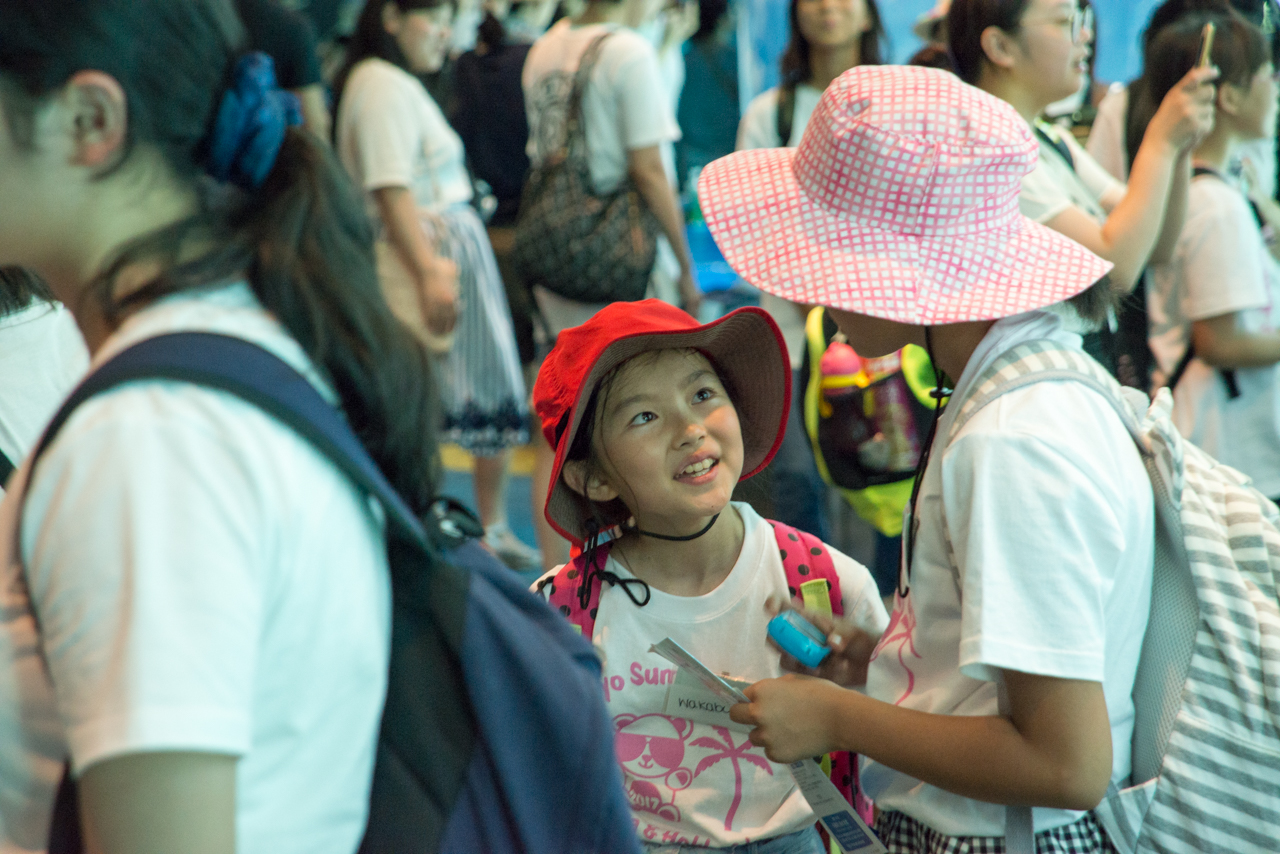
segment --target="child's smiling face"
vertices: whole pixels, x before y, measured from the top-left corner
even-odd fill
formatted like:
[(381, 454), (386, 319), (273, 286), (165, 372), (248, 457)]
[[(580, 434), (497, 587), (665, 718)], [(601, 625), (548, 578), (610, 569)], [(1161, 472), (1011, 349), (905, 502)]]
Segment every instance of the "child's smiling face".
[(743, 440), (737, 412), (713, 366), (700, 353), (683, 350), (665, 350), (642, 355), (623, 366), (603, 399), (594, 440), (602, 476), (599, 484), (588, 484), (588, 497), (601, 502), (620, 496), (643, 530), (679, 536), (694, 532), (727, 506), (743, 466)]

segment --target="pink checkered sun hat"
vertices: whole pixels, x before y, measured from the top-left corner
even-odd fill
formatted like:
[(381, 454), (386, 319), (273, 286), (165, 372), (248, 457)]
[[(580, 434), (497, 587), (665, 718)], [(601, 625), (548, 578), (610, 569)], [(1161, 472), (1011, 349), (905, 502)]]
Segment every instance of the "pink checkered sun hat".
[(740, 151), (705, 167), (698, 186), (701, 207), (713, 237), (734, 270), (762, 290), (801, 304), (818, 304), (917, 326), (1000, 318), (1061, 302), (1093, 285), (1113, 266), (1069, 239), (1022, 216), (1017, 206), (1021, 180), (1036, 164), (1039, 148), (1026, 122), (1008, 104), (937, 69), (902, 66), (862, 66), (843, 73), (824, 93), (797, 148)]

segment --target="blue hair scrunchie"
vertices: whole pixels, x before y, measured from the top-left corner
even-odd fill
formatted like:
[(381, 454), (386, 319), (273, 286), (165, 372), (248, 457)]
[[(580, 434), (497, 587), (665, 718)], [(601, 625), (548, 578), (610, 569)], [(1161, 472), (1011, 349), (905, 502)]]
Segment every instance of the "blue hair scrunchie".
[(244, 189), (251, 190), (260, 187), (274, 165), (289, 126), (302, 124), (300, 105), (294, 95), (278, 88), (272, 59), (263, 52), (253, 52), (242, 57), (236, 64), (234, 83), (223, 96), (212, 132), (206, 170), (217, 180), (231, 182)]

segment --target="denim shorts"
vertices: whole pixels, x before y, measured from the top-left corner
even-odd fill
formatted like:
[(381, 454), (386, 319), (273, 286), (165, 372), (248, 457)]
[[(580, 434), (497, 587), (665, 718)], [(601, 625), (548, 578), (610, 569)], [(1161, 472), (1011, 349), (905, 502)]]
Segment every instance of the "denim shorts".
[(678, 844), (652, 843), (641, 840), (642, 850), (648, 854), (691, 854), (708, 851), (727, 852), (734, 854), (827, 854), (820, 837), (815, 827), (808, 827), (802, 830), (780, 836), (730, 847), (709, 849), (701, 846)]

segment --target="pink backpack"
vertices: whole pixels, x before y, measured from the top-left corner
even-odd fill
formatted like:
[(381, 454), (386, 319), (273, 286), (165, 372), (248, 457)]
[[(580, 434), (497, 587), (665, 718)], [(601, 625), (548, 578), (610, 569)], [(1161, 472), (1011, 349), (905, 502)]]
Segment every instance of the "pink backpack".
[[(774, 531), (790, 594), (794, 600), (799, 598), (802, 583), (819, 579), (826, 580), (833, 616), (843, 616), (841, 588), (830, 553), (823, 542), (810, 534), (776, 521), (768, 520)], [(584, 605), (581, 595), (581, 586), (586, 575), (586, 557), (580, 554), (561, 568), (550, 582), (549, 602), (588, 639), (592, 639), (603, 582), (590, 585), (589, 595)], [(836, 752), (824, 757), (823, 766), (828, 772), (832, 781), (868, 824), (874, 822), (871, 801), (861, 792), (856, 755), (845, 752)], [(611, 543), (601, 543), (595, 553), (595, 572), (602, 571), (607, 560)]]

